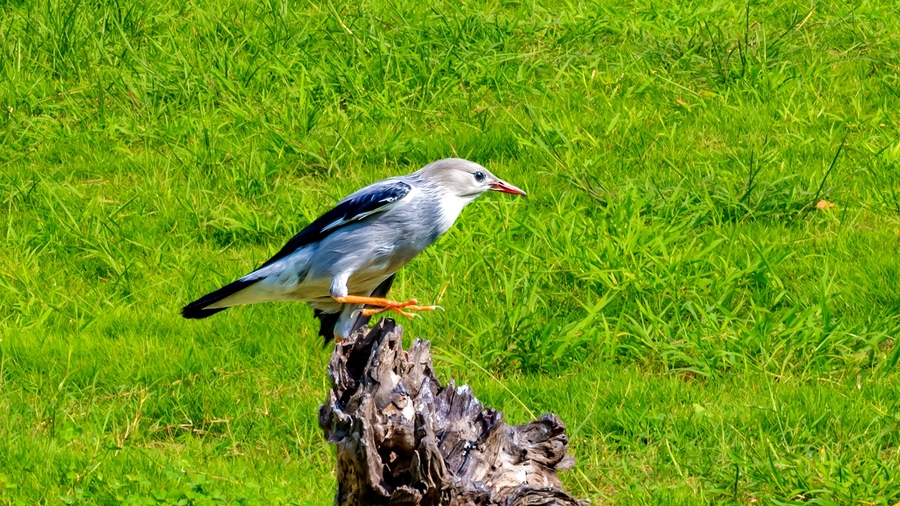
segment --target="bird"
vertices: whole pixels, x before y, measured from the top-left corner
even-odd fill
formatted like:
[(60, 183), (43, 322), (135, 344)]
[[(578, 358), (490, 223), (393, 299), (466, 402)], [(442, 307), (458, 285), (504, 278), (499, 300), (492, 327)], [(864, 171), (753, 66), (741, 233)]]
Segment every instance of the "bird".
[(386, 298), (397, 271), (450, 229), (465, 206), (488, 190), (525, 196), (527, 192), (498, 178), (482, 165), (461, 158), (447, 158), (432, 162), (410, 174), (388, 178), (369, 185), (347, 196), (289, 240), (277, 253), (255, 270), (231, 283), (184, 306), (181, 312), (186, 319), (202, 319), (234, 306), (277, 301), (301, 301), (311, 306), (320, 324), (319, 333), (327, 344), (332, 337), (338, 342), (345, 340), (358, 328), (367, 324), (372, 315), (390, 310), (406, 317), (418, 316), (413, 311), (432, 311), (439, 306), (419, 305), (417, 300), (395, 301)]

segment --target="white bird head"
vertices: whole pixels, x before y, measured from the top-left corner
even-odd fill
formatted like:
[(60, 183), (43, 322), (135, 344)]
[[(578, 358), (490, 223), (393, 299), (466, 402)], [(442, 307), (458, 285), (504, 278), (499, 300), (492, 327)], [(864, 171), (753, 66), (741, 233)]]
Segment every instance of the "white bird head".
[(454, 158), (447, 158), (430, 163), (415, 173), (417, 177), (438, 187), (452, 195), (467, 199), (472, 199), (489, 190), (518, 195), (527, 195), (524, 191), (498, 178), (484, 167), (478, 164), (464, 159)]

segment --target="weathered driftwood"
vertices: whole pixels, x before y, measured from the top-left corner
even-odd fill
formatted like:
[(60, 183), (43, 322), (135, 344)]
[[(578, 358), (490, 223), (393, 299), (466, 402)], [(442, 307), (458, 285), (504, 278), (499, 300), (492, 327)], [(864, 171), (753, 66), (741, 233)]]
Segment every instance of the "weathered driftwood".
[(328, 367), (332, 387), (326, 403), (320, 407), (319, 422), (328, 440), (336, 445), (338, 487), (335, 505), (584, 505), (563, 491), (555, 472), (573, 467), (574, 459), (566, 453), (568, 441), (564, 425), (555, 415), (549, 414), (525, 425), (511, 426), (504, 423), (501, 413), (481, 405), (467, 385), (456, 387), (452, 381), (443, 388), (433, 371), (429, 341), (416, 339), (407, 353), (402, 348), (402, 328), (390, 319), (384, 319), (372, 329), (362, 328), (347, 340), (337, 345)]

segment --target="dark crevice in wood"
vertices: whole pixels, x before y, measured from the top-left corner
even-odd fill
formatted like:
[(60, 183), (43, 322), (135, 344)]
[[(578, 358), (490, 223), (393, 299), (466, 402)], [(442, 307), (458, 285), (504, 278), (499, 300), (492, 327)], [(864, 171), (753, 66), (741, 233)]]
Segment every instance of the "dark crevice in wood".
[(336, 446), (338, 488), (334, 503), (341, 505), (555, 505), (576, 506), (586, 504), (564, 493), (556, 471), (572, 468), (574, 460), (567, 452), (568, 441), (563, 423), (552, 413), (524, 425), (511, 426), (504, 423), (502, 413), (481, 404), (467, 385), (456, 387), (452, 381), (442, 387), (433, 369), (429, 342), (417, 338), (407, 352), (402, 349), (402, 328), (390, 319), (384, 319), (372, 329), (364, 328), (336, 347), (327, 369), (332, 386), (325, 404), (320, 407), (319, 422), (327, 439)]

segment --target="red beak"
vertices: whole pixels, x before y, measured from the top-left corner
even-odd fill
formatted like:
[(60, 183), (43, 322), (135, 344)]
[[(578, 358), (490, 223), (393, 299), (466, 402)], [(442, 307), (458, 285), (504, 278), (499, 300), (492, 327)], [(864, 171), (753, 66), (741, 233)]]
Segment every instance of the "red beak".
[(490, 184), (490, 189), (496, 191), (512, 194), (526, 196), (526, 192), (512, 185), (501, 180), (499, 180)]

